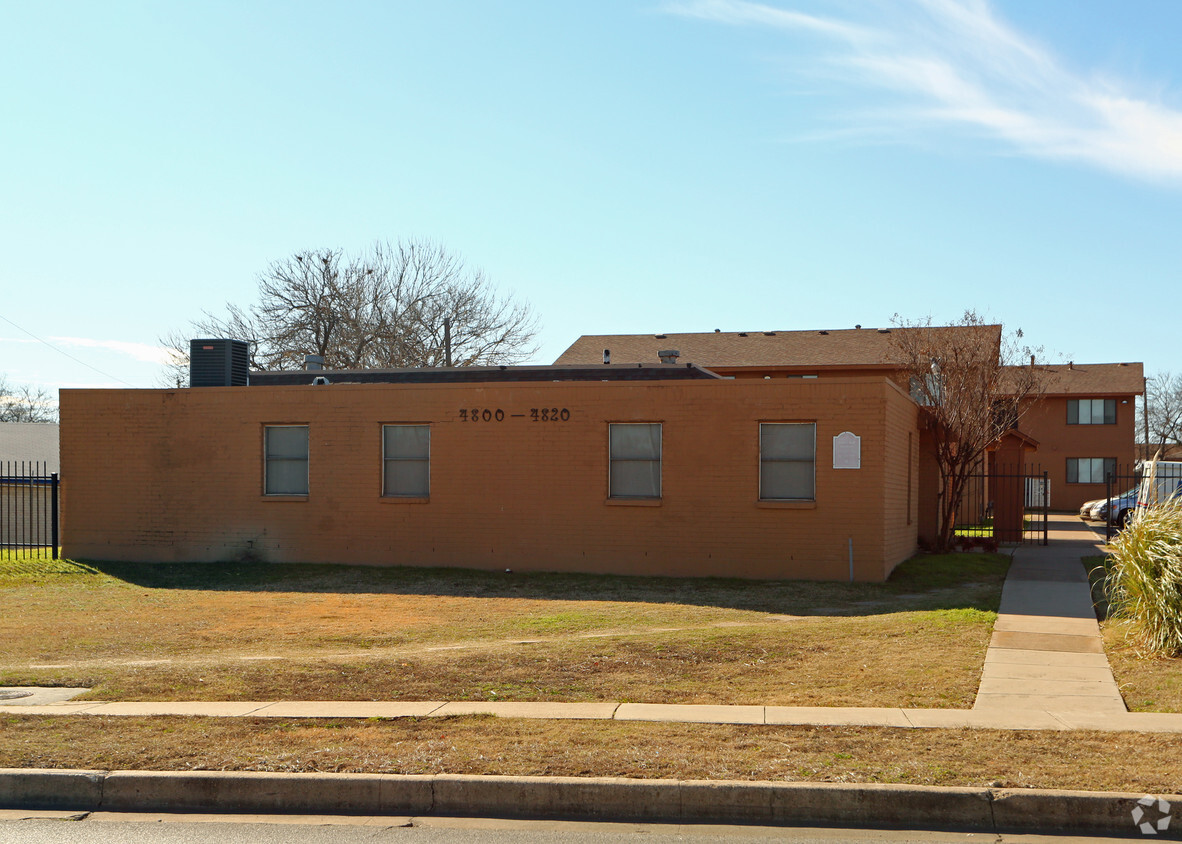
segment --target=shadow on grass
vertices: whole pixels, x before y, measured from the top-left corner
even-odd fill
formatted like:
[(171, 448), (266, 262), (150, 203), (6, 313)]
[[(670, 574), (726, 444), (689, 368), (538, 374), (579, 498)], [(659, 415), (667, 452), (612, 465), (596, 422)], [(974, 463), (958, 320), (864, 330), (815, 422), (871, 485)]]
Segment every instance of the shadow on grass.
[(918, 556), (899, 565), (885, 584), (806, 581), (764, 581), (743, 579), (651, 577), (535, 572), (515, 573), (449, 568), (380, 567), (333, 564), (208, 563), (193, 564), (62, 561), (53, 566), (64, 574), (71, 565), (78, 574), (101, 574), (142, 588), (180, 590), (378, 594), (592, 601), (613, 601), (679, 604), (801, 615), (869, 615), (906, 610), (965, 609), (996, 611), (1011, 557), (1003, 554), (964, 553)]

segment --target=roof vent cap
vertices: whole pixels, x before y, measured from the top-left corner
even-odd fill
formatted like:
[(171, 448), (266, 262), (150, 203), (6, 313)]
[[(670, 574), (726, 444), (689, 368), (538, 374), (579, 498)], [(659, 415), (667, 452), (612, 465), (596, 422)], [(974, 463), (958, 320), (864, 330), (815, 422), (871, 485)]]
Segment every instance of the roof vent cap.
[(314, 385), (330, 385), (330, 380), (325, 376), (317, 376), (313, 378), (312, 383)]
[(680, 354), (679, 350), (669, 349), (671, 350), (662, 350), (658, 352), (658, 356), (660, 359), (662, 364), (675, 364)]
[(304, 367), (306, 371), (318, 371), (324, 369), (324, 359), (322, 355), (306, 354), (304, 358)]

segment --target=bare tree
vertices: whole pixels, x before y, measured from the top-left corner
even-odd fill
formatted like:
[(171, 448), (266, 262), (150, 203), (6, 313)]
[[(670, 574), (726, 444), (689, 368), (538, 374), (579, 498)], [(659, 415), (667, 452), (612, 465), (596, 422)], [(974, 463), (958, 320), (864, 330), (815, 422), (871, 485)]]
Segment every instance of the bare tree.
[[(533, 354), (537, 322), (530, 308), (509, 295), (499, 295), (481, 270), (468, 268), (459, 256), (430, 241), (410, 241), (393, 244), (377, 244), (363, 256), (351, 257), (336, 249), (304, 251), (271, 264), (258, 278), (258, 301), (246, 309), (229, 303), (224, 318), (208, 313), (192, 324), (192, 334), (247, 340), (251, 347), (252, 369), (284, 370), (301, 368), (305, 354), (321, 355), (329, 369), (432, 367), (446, 364), (445, 326), (450, 327), (452, 363), (459, 366), (519, 363)], [(160, 341), (176, 352), (177, 360), (169, 366), (164, 380), (179, 387), (187, 376), (188, 337), (175, 331)]]
[(1157, 374), (1146, 379), (1145, 406), (1139, 414), (1139, 430), (1148, 433), (1145, 458), (1152, 457), (1154, 453), (1165, 450), (1167, 446), (1182, 443), (1182, 374), (1175, 375), (1167, 372)]
[(56, 406), (50, 394), (42, 389), (34, 389), (28, 385), (16, 386), (10, 385), (4, 376), (0, 374), (0, 422), (57, 422)]
[(933, 326), (930, 319), (909, 323), (896, 314), (892, 321), (900, 330), (892, 332), (892, 344), (913, 396), (923, 411), (923, 423), (929, 432), (940, 477), (937, 531), (933, 544), (936, 551), (948, 551), (953, 541), (957, 514), (971, 476), (980, 466), (988, 449), (1017, 424), (1023, 414), (1041, 394), (1041, 373), (1031, 357), (1038, 353), (1021, 344), (1021, 330), (1006, 336), (999, 325), (989, 325), (975, 311), (966, 311), (961, 320), (949, 326)]

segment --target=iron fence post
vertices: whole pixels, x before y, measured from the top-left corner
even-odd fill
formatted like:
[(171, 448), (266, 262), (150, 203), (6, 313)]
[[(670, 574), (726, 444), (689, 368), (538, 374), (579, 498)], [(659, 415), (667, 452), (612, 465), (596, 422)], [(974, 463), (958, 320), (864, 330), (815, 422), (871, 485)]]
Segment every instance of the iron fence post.
[(1112, 498), (1113, 496), (1113, 472), (1106, 472), (1106, 501), (1105, 512), (1106, 516), (1105, 521), (1106, 525), (1106, 544), (1110, 543), (1112, 538), (1113, 514)]
[(51, 474), (51, 525), (52, 541), (51, 552), (53, 561), (59, 559), (59, 503), (58, 499), (59, 491), (59, 474), (55, 472)]
[(1042, 495), (1043, 527), (1043, 539), (1042, 544), (1046, 547), (1049, 543), (1049, 486), (1048, 471), (1044, 470), (1042, 474)]

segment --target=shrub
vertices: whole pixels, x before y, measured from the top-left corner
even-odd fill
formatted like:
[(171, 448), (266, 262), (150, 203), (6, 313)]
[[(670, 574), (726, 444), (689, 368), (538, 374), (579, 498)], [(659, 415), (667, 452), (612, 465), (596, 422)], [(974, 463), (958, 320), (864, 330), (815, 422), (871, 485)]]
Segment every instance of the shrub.
[(1142, 650), (1153, 655), (1182, 656), (1182, 499), (1174, 498), (1139, 510), (1112, 542), (1106, 585), (1110, 616), (1130, 621), (1132, 635)]

